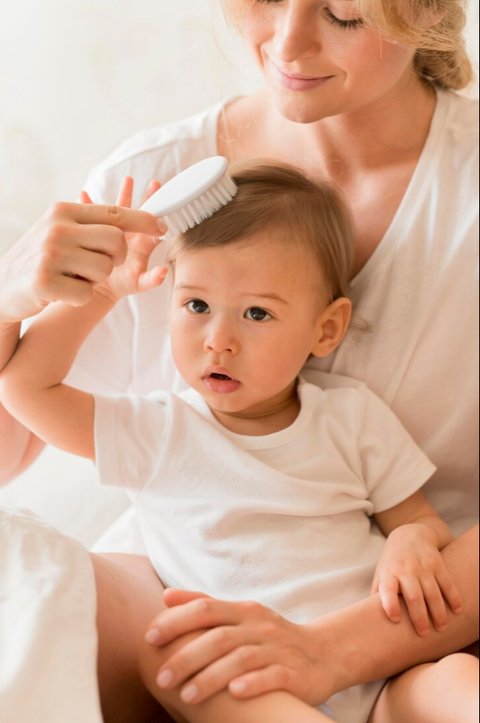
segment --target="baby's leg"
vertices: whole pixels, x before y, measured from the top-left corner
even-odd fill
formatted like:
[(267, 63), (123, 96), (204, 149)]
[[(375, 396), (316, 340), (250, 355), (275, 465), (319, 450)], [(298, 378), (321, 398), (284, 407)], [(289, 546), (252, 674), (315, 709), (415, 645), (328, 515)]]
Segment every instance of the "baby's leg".
[(428, 663), (416, 666), (388, 682), (378, 698), (370, 718), (369, 723), (427, 723), (478, 723), (478, 684), (479, 662), (476, 657), (462, 652), (447, 656), (435, 663)]
[(167, 690), (160, 689), (155, 682), (162, 663), (172, 652), (197, 634), (186, 636), (183, 641), (177, 641), (163, 651), (147, 644), (142, 647), (140, 654), (140, 665), (145, 683), (153, 696), (164, 702), (166, 695), (173, 708), (180, 713), (180, 720), (190, 723), (243, 723), (319, 723), (332, 723), (332, 719), (288, 693), (280, 691), (270, 693), (248, 700), (241, 701), (234, 699), (226, 690), (199, 704), (188, 705), (179, 698), (179, 689)]
[(148, 692), (140, 677), (138, 662), (138, 651), (150, 620), (164, 608), (163, 597), (163, 586), (147, 558), (135, 555), (113, 554), (91, 554), (94, 569), (97, 594), (98, 668), (99, 690), (103, 717), (106, 723), (171, 723), (172, 719), (153, 697)]

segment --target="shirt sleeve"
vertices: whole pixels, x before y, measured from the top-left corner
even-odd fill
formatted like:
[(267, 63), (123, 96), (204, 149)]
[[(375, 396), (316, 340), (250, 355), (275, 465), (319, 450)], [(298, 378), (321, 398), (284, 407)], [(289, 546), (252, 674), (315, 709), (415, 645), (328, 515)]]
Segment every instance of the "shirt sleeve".
[(95, 407), (94, 436), (96, 465), (101, 484), (124, 487), (128, 490), (140, 492), (155, 476), (162, 463), (162, 454), (171, 416), (171, 394), (158, 392), (147, 397), (135, 395), (109, 396), (94, 395)]
[(373, 505), (373, 513), (381, 512), (398, 504), (420, 489), (433, 474), (436, 468), (414, 441), (395, 415), (385, 403), (365, 386), (359, 389), (360, 401), (358, 447), (363, 476), (367, 489), (369, 498)]

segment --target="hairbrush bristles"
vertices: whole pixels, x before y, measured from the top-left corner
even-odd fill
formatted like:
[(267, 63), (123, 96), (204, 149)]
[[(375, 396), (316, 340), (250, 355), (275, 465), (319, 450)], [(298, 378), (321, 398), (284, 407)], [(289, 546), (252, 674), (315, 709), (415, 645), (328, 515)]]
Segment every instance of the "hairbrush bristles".
[(191, 166), (173, 178), (156, 192), (140, 208), (163, 218), (172, 233), (182, 233), (196, 225), (213, 214), (233, 198), (237, 190), (237, 186), (227, 173), (228, 162), (223, 156), (214, 156), (203, 160)]

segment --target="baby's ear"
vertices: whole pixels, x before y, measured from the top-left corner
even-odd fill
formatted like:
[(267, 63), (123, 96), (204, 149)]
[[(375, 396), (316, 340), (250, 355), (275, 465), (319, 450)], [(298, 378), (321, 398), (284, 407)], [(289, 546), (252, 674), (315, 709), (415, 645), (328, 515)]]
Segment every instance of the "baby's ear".
[(317, 323), (317, 337), (311, 352), (314, 356), (321, 357), (327, 356), (336, 349), (342, 340), (347, 330), (351, 316), (351, 301), (345, 297), (340, 297), (326, 307), (319, 316)]

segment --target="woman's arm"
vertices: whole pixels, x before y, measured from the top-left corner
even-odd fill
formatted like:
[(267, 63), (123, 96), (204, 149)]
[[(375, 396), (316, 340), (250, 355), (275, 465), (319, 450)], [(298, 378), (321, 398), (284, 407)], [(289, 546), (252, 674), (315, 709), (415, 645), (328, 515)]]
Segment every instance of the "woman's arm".
[(166, 590), (165, 601), (170, 608), (152, 622), (153, 634), (148, 638), (151, 643), (162, 646), (195, 630), (200, 635), (164, 662), (159, 673), (169, 672), (167, 687), (194, 685), (198, 694), (192, 702), (200, 701), (227, 687), (235, 697), (246, 698), (273, 690), (285, 690), (312, 704), (318, 704), (336, 692), (350, 686), (390, 677), (416, 664), (434, 660), (465, 647), (475, 641), (478, 635), (478, 526), (451, 542), (441, 553), (445, 564), (462, 598), (463, 610), (458, 616), (447, 610), (447, 627), (442, 633), (435, 630), (423, 638), (416, 633), (407, 615), (403, 614), (399, 624), (392, 624), (385, 615), (379, 595), (375, 594), (343, 609), (329, 614), (307, 625), (295, 625), (259, 604), (226, 602), (208, 598), (186, 591)]

